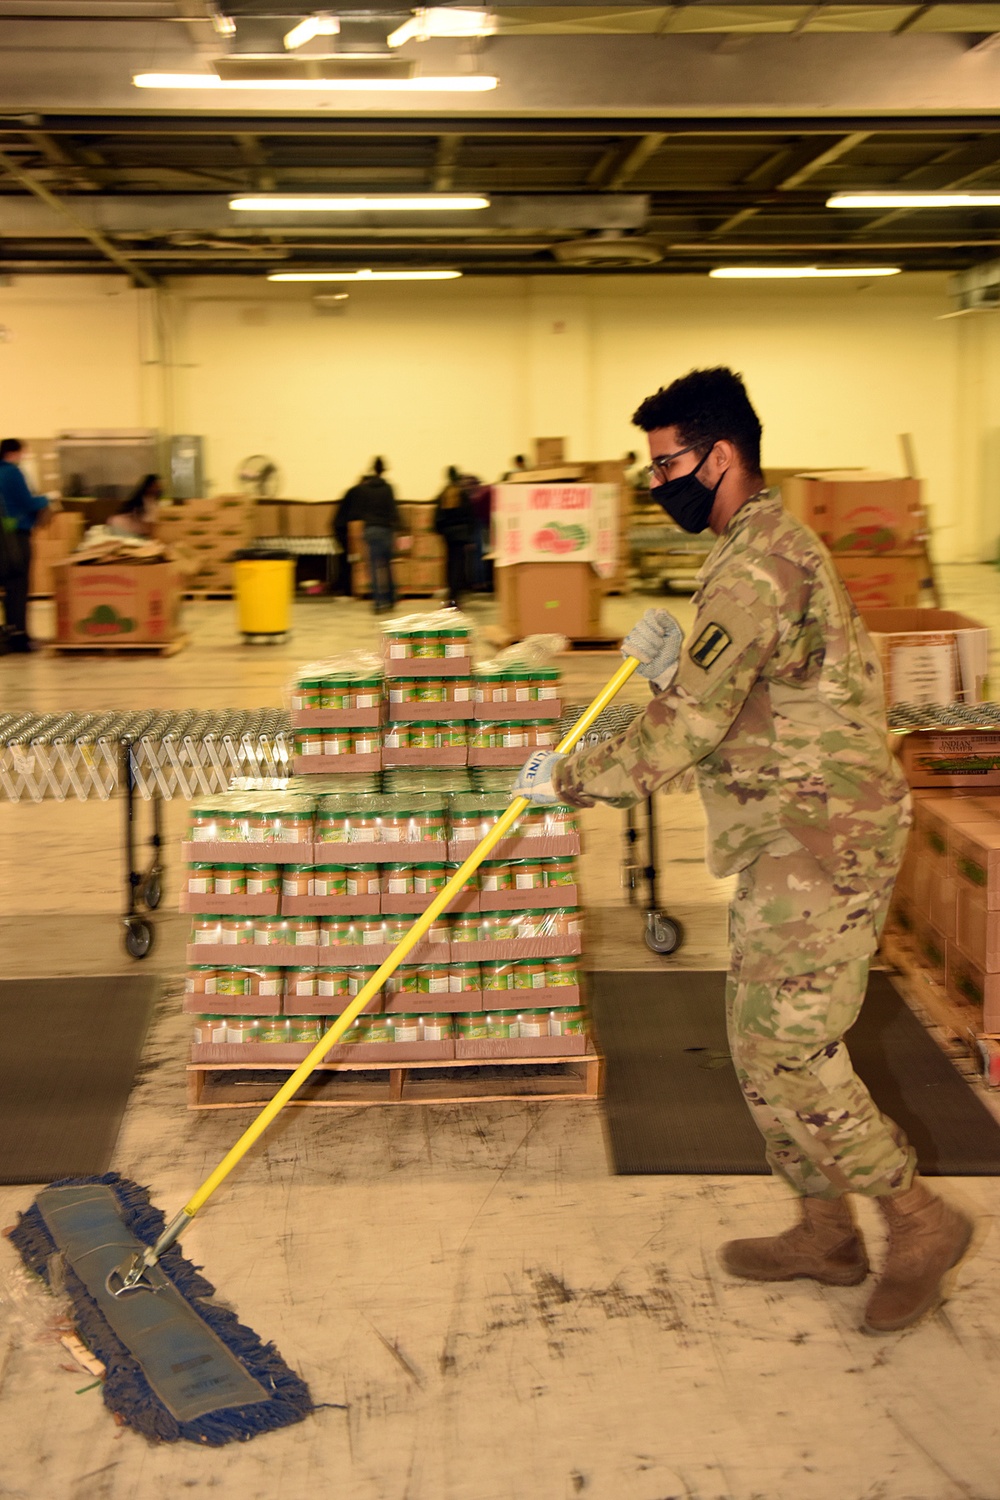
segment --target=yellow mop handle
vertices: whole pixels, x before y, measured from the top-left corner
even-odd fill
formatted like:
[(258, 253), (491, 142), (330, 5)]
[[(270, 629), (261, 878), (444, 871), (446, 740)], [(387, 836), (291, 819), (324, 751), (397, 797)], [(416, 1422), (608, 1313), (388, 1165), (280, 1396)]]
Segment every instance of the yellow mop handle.
[[(258, 1115), (215, 1169), (184, 1206), (182, 1213), (192, 1218), (225, 1179), (322, 1060), (331, 1047), (341, 1038), (439, 915), (446, 908), (498, 842), (506, 835), (530, 804), (530, 799), (521, 796), (514, 799), (487, 834), (418, 918), (392, 952)], [(568, 753), (613, 699), (639, 664), (636, 658), (629, 656), (557, 746), (558, 753)]]

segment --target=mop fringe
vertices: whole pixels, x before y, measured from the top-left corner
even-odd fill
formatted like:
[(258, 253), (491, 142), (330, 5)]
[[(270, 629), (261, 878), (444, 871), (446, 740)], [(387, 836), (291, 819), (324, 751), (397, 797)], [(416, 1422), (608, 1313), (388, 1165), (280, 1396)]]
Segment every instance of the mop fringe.
[[(158, 1262), (179, 1292), (271, 1396), (266, 1402), (216, 1411), (190, 1422), (178, 1422), (151, 1388), (138, 1361), (109, 1326), (96, 1303), (69, 1263), (60, 1261), (59, 1280), (71, 1301), (80, 1335), (107, 1369), (102, 1391), (105, 1405), (120, 1421), (154, 1441), (173, 1442), (182, 1439), (211, 1446), (244, 1440), (301, 1421), (315, 1409), (306, 1383), (287, 1366), (272, 1343), (265, 1344), (253, 1330), (240, 1323), (235, 1313), (210, 1301), (216, 1289), (175, 1245)], [(165, 1227), (165, 1215), (151, 1204), (147, 1189), (113, 1171), (98, 1177), (64, 1179), (51, 1186), (103, 1184), (114, 1192), (126, 1227), (142, 1243), (153, 1245)], [(31, 1206), (8, 1235), (27, 1268), (52, 1286), (53, 1258), (59, 1254), (37, 1206)]]

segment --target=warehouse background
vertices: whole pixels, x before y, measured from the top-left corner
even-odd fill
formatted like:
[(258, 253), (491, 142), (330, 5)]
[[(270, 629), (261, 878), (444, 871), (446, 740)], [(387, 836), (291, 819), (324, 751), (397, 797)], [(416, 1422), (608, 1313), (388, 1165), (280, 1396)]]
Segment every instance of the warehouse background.
[(586, 276), (558, 283), (543, 277), (478, 278), (452, 283), (354, 289), (341, 317), (317, 312), (308, 288), (287, 288), (245, 278), (181, 278), (165, 293), (133, 288), (117, 277), (23, 278), (0, 290), (0, 376), (4, 429), (27, 436), (74, 428), (148, 427), (204, 434), (212, 490), (232, 490), (236, 466), (249, 452), (267, 452), (281, 463), (285, 496), (328, 499), (339, 495), (378, 451), (388, 454), (399, 494), (415, 498), (436, 493), (444, 465), (455, 462), (493, 480), (538, 432), (566, 435), (571, 456), (620, 455), (640, 439), (628, 418), (641, 397), (690, 367), (725, 362), (744, 372), (765, 424), (764, 457), (770, 467), (815, 469), (860, 466), (898, 474), (902, 461), (896, 434), (914, 433), (940, 561), (978, 561), (997, 555), (1000, 470), (1000, 318), (951, 317), (944, 273), (911, 273), (879, 282), (741, 287), (695, 277)]

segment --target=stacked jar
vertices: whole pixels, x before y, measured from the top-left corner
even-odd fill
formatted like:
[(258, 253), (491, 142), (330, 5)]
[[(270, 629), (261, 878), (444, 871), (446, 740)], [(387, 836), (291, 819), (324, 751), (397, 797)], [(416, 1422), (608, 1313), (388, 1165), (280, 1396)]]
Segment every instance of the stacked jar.
[(372, 665), (352, 669), (319, 663), (302, 670), (291, 691), (292, 720), (296, 768), (299, 772), (353, 770), (359, 757), (379, 756), (381, 751), (381, 707), (383, 696), (383, 677)]
[(386, 765), (432, 764), (454, 765), (467, 763), (469, 738), (468, 717), (474, 696), (469, 665), (470, 631), (455, 611), (444, 610), (393, 621), (383, 630), (390, 718), (384, 732), (384, 760)]

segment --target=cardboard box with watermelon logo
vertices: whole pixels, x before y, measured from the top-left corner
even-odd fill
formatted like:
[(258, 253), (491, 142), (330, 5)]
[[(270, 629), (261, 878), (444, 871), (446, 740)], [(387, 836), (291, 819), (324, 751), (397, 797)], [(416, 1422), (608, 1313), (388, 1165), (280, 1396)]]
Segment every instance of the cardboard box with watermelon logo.
[(165, 644), (175, 639), (180, 629), (182, 575), (176, 564), (168, 562), (136, 564), (75, 564), (69, 560), (56, 566), (57, 644), (105, 646), (137, 644)]
[(782, 480), (781, 491), (786, 508), (819, 535), (835, 557), (844, 554), (876, 555), (922, 551), (926, 534), (926, 522), (919, 479), (897, 478), (866, 470), (803, 473)]

